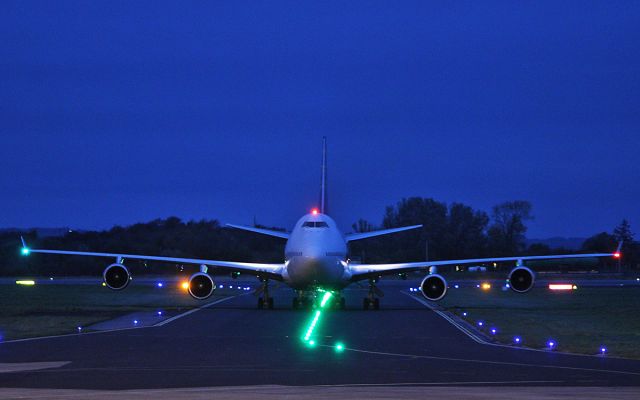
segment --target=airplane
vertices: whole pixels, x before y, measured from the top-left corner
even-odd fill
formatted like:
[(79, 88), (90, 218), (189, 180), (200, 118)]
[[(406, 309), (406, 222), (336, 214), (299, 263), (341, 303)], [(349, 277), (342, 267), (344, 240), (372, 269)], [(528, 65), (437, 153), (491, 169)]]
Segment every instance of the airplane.
[(128, 259), (199, 265), (201, 270), (190, 276), (188, 283), (188, 292), (193, 298), (201, 300), (209, 298), (215, 291), (216, 285), (208, 270), (212, 266), (216, 271), (226, 271), (236, 274), (242, 273), (256, 276), (263, 283), (258, 292), (258, 308), (274, 309), (274, 301), (269, 292), (269, 280), (280, 281), (295, 290), (297, 294), (293, 299), (293, 309), (313, 306), (318, 290), (332, 291), (336, 307), (345, 308), (345, 300), (341, 293), (344, 288), (356, 282), (368, 281), (369, 287), (368, 295), (363, 300), (363, 309), (379, 309), (382, 292), (376, 285), (379, 279), (384, 275), (400, 274), (406, 277), (406, 272), (423, 271), (427, 272), (418, 289), (428, 301), (438, 301), (446, 296), (448, 285), (444, 277), (436, 272), (436, 268), (466, 264), (478, 264), (498, 262), (516, 262), (515, 267), (510, 271), (507, 280), (511, 290), (524, 294), (534, 286), (535, 273), (523, 263), (532, 260), (595, 257), (609, 257), (620, 258), (621, 243), (614, 253), (574, 254), (539, 256), (521, 256), (382, 264), (356, 264), (348, 258), (348, 242), (420, 228), (423, 225), (417, 225), (343, 235), (335, 222), (327, 213), (327, 153), (325, 136), (323, 142), (320, 203), (319, 207), (304, 215), (297, 221), (290, 233), (228, 223), (229, 227), (284, 239), (286, 243), (283, 263), (270, 264), (112, 253), (88, 252), (46, 249), (30, 249), (22, 237), (22, 254), (41, 253), (112, 258), (115, 262), (107, 266), (102, 275), (106, 287), (118, 291), (126, 288), (133, 277), (123, 262)]

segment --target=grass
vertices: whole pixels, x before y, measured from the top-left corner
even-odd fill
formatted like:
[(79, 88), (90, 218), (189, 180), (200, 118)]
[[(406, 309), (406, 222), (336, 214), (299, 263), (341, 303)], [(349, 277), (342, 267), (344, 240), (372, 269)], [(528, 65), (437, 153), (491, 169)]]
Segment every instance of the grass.
[[(545, 288), (536, 288), (525, 294), (502, 290), (495, 287), (488, 291), (475, 288), (451, 289), (445, 298), (439, 302), (440, 306), (462, 318), (499, 342), (512, 344), (515, 336), (521, 336), (525, 346), (535, 348), (545, 348), (549, 340), (554, 340), (558, 351), (562, 351), (585, 354), (598, 354), (602, 346), (607, 347), (607, 355), (640, 359), (640, 319), (637, 314), (640, 309), (640, 287), (626, 288), (582, 288), (567, 292), (553, 292)], [(494, 327), (498, 330), (495, 336), (489, 332)], [(479, 321), (483, 321), (483, 327), (478, 326)], [(461, 314), (467, 312), (466, 318)]]
[(112, 319), (118, 316), (137, 311), (154, 311), (160, 308), (167, 314), (175, 314), (201, 305), (216, 298), (226, 296), (225, 289), (217, 290), (215, 295), (204, 302), (193, 299), (186, 291), (175, 284), (160, 288), (148, 285), (137, 285), (133, 283), (120, 293), (98, 285), (86, 285), (79, 284), (22, 286), (13, 284), (0, 285), (0, 338), (4, 340), (60, 334), (76, 332), (77, 326), (85, 326)]

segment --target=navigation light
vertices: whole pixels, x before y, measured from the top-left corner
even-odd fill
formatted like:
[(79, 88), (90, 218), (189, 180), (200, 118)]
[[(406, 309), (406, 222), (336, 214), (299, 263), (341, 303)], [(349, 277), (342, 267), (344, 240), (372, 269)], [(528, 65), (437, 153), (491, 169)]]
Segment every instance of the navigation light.
[(314, 215), (318, 215), (319, 211), (317, 208), (313, 208), (311, 211), (312, 214)]

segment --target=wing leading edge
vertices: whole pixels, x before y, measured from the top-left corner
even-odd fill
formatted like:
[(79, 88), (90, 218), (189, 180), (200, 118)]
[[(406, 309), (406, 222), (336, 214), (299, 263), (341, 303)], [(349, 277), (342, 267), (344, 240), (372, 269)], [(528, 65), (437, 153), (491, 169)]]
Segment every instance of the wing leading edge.
[(348, 234), (344, 237), (347, 242), (357, 240), (378, 236), (390, 234), (398, 232), (420, 228), (423, 226), (421, 225), (412, 225), (414, 226), (409, 226), (389, 229), (366, 232)]
[(353, 281), (365, 279), (372, 276), (384, 275), (401, 272), (408, 272), (418, 270), (426, 269), (430, 267), (449, 266), (464, 264), (515, 261), (520, 264), (525, 261), (532, 260), (564, 259), (575, 258), (603, 257), (621, 257), (618, 249), (615, 253), (569, 254), (565, 255), (531, 256), (520, 256), (492, 258), (463, 259), (455, 260), (430, 261), (407, 263), (381, 264), (360, 264), (350, 266)]
[(202, 265), (225, 269), (232, 271), (249, 272), (257, 274), (267, 274), (281, 281), (284, 264), (273, 264), (253, 263), (213, 260), (172, 257), (168, 257), (113, 253), (89, 252), (84, 252), (61, 250), (35, 249), (31, 249), (25, 246), (23, 248), (23, 255), (34, 253), (69, 255), (98, 257), (113, 258), (117, 260), (132, 259), (184, 264)]

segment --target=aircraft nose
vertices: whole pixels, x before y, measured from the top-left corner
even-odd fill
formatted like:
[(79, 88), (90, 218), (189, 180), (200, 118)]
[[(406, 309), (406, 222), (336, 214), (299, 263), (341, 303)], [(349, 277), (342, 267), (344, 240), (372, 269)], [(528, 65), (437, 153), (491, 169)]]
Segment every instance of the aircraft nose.
[(288, 264), (288, 273), (292, 280), (302, 286), (318, 284), (332, 284), (335, 282), (339, 282), (344, 272), (344, 270), (337, 259), (324, 257), (298, 257)]

